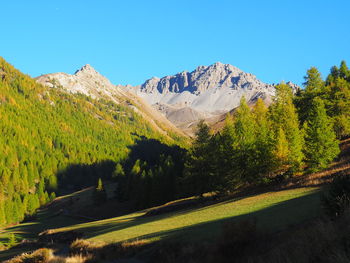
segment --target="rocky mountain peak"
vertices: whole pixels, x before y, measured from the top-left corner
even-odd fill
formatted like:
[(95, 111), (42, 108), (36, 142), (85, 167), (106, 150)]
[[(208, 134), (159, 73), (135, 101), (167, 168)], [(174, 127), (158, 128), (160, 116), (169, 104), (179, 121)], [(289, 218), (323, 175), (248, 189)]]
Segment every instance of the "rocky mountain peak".
[(258, 98), (263, 98), (268, 104), (274, 94), (275, 90), (273, 85), (264, 83), (256, 78), (253, 74), (247, 73), (232, 65), (217, 62), (208, 66), (200, 66), (191, 72), (184, 71), (171, 76), (166, 76), (162, 78), (153, 78), (148, 80), (142, 85), (135, 87), (136, 94), (140, 96), (159, 110), (163, 112), (168, 118), (179, 127), (186, 127), (197, 120), (210, 118), (224, 114), (238, 106), (242, 96), (252, 103)]
[(85, 74), (94, 75), (98, 75), (96, 74), (100, 75), (101, 74), (97, 72), (90, 64), (87, 64), (85, 65), (75, 72), (74, 75)]
[(58, 86), (62, 87), (66, 90), (71, 93), (81, 93), (94, 98), (109, 98), (116, 102), (115, 96), (124, 94), (123, 90), (119, 86), (118, 88), (114, 85), (105, 77), (98, 72), (90, 65), (86, 64), (78, 70), (72, 75), (64, 73), (54, 73), (41, 76), (36, 78), (38, 82), (45, 85), (50, 87), (54, 87)]

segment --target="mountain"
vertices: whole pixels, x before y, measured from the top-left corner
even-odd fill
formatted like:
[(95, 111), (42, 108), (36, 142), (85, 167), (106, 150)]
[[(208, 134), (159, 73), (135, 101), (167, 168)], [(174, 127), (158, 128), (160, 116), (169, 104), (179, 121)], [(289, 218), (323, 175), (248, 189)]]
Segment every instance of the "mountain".
[[(151, 119), (152, 108), (149, 112), (135, 95), (129, 97), (112, 85), (89, 66), (84, 67), (73, 75), (58, 73), (59, 78), (51, 78), (47, 75), (40, 77), (37, 81), (19, 71), (0, 57), (0, 184), (0, 227), (22, 221), (27, 216), (31, 216), (38, 207), (45, 204), (54, 198), (56, 192), (71, 191), (94, 185), (99, 177), (103, 180), (111, 180), (113, 172), (117, 164), (133, 159), (132, 155), (137, 157), (150, 154), (145, 154), (144, 144), (152, 145), (145, 150), (159, 151), (166, 158), (170, 149), (174, 152), (179, 151), (177, 146), (186, 143), (186, 138), (181, 135), (156, 119)], [(84, 95), (91, 93), (96, 99)], [(38, 82), (46, 83), (49, 87), (42, 85)], [(109, 100), (103, 98), (110, 94)], [(61, 84), (67, 85), (63, 89)], [(72, 92), (67, 92), (70, 87)]]
[(61, 72), (42, 75), (36, 78), (37, 82), (51, 88), (58, 88), (73, 94), (83, 94), (94, 99), (103, 99), (111, 101), (115, 103), (124, 105), (130, 108), (147, 120), (152, 127), (163, 134), (175, 133), (179, 136), (184, 136), (183, 132), (177, 128), (166, 118), (142, 99), (133, 93), (129, 92), (130, 86), (113, 85), (109, 80), (94, 69), (91, 65), (87, 64), (80, 69), (76, 71), (73, 75)]
[(206, 119), (213, 122), (223, 117), (221, 116), (230, 111), (238, 106), (242, 96), (245, 96), (248, 102), (252, 103), (259, 98), (263, 98), (266, 103), (270, 103), (275, 91), (274, 85), (264, 83), (251, 74), (244, 72), (238, 68), (228, 64), (218, 62), (209, 66), (199, 66), (194, 71), (190, 72), (185, 71), (172, 76), (168, 76), (161, 78), (153, 77), (141, 85), (134, 87), (133, 91), (164, 114), (167, 118), (177, 126), (188, 132), (190, 127), (201, 119)]

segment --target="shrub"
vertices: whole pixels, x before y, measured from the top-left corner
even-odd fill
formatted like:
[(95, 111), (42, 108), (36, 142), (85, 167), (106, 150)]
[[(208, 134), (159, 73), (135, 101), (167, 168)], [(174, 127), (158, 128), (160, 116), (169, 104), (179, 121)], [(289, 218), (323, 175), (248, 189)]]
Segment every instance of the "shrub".
[(330, 217), (335, 218), (343, 214), (346, 209), (350, 206), (350, 174), (344, 174), (340, 176), (335, 178), (334, 178), (330, 186), (328, 193), (323, 196), (322, 200), (323, 206), (325, 211)]

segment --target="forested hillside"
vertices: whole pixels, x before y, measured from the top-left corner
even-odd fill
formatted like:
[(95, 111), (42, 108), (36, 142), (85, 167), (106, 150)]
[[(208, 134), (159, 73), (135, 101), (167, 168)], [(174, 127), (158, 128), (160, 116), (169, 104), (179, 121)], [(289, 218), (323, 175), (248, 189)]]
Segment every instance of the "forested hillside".
[(327, 168), (340, 152), (339, 147), (339, 140), (350, 135), (350, 71), (343, 60), (339, 67), (333, 66), (330, 73), (324, 82), (317, 68), (313, 67), (308, 70), (305, 77), (304, 89), (300, 90), (294, 95), (290, 86), (284, 83), (276, 85), (276, 94), (270, 107), (267, 107), (260, 98), (252, 108), (248, 105), (244, 97), (232, 116), (228, 115), (224, 129), (212, 135), (209, 126), (203, 122), (199, 124), (196, 139), (193, 143), (186, 163), (185, 178), (190, 186), (189, 193), (202, 194), (209, 191), (225, 192), (234, 190), (244, 185), (256, 185), (274, 183), (299, 174), (315, 172)]
[(0, 226), (16, 223), (33, 214), (38, 207), (53, 199), (58, 188), (72, 190), (84, 186), (95, 184), (99, 178), (110, 180), (117, 163), (127, 160), (132, 146), (143, 140), (151, 138), (163, 145), (181, 144), (184, 140), (178, 137), (173, 139), (160, 134), (152, 129), (148, 122), (144, 120), (129, 107), (102, 100), (97, 101), (80, 94), (72, 95), (57, 89), (51, 89), (38, 84), (30, 77), (21, 73), (0, 57), (0, 216)]

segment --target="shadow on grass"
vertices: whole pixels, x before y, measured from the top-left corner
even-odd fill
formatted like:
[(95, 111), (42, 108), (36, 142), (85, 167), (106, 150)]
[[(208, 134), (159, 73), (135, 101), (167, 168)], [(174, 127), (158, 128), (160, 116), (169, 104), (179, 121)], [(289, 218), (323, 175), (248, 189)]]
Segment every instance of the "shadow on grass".
[[(38, 212), (36, 220), (19, 224), (15, 226), (7, 228), (5, 232), (14, 233), (19, 240), (26, 239), (30, 239), (37, 238), (37, 235), (41, 232), (48, 229), (65, 227), (67, 226), (84, 222), (85, 221), (75, 219), (61, 215), (53, 216), (51, 212), (45, 209)], [(6, 237), (0, 237), (0, 242), (7, 242)]]
[[(276, 203), (268, 207), (253, 212), (235, 216), (231, 216), (224, 218), (177, 228), (176, 226), (172, 229), (157, 232), (157, 231), (143, 235), (141, 234), (134, 238), (128, 239), (122, 241), (128, 241), (136, 239), (157, 239), (165, 240), (170, 239), (174, 240), (179, 239), (184, 241), (205, 240), (209, 240), (216, 237), (220, 233), (222, 225), (226, 222), (234, 220), (238, 221), (248, 219), (256, 219), (258, 229), (270, 232), (279, 231), (316, 217), (320, 214), (320, 192), (316, 191), (307, 195), (289, 200)], [(141, 227), (142, 225), (158, 221), (164, 219), (169, 219), (176, 216), (188, 214), (205, 209), (209, 207), (202, 207), (183, 210), (161, 215), (146, 217), (135, 217), (124, 222), (110, 221), (97, 225), (95, 224), (77, 229), (85, 234), (84, 238), (91, 238), (116, 231), (123, 230), (137, 226)], [(213, 205), (215, 206), (220, 205), (220, 203)], [(119, 234), (116, 232), (115, 235)]]

